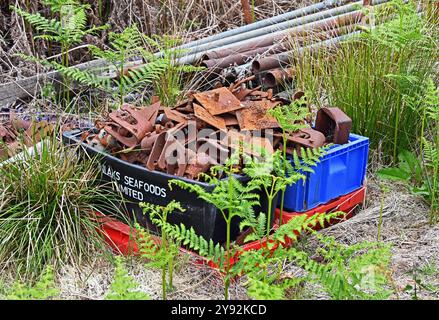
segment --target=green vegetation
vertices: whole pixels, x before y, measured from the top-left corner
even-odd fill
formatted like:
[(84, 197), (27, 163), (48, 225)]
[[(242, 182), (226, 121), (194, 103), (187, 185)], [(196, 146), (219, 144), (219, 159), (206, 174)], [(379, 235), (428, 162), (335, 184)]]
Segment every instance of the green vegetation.
[[(72, 47), (80, 43), (86, 35), (95, 33), (98, 31), (106, 28), (107, 26), (87, 28), (87, 17), (86, 12), (91, 6), (87, 4), (82, 4), (76, 0), (44, 0), (43, 3), (50, 7), (51, 12), (58, 15), (58, 19), (54, 18), (50, 19), (43, 16), (39, 13), (30, 13), (23, 10), (21, 8), (12, 6), (11, 9), (21, 16), (39, 33), (34, 39), (39, 39), (60, 44), (60, 54), (51, 58), (60, 58), (60, 63), (55, 60), (52, 61), (30, 57), (24, 56), (22, 57), (44, 62), (48, 65), (57, 66), (61, 68), (68, 68), (70, 64), (69, 59), (69, 52)], [(64, 103), (68, 104), (70, 90), (68, 78), (66, 76), (63, 80), (64, 88), (63, 93)]]
[(198, 71), (203, 70), (203, 68), (190, 65), (181, 65), (177, 63), (177, 60), (184, 54), (185, 50), (177, 50), (173, 48), (179, 45), (181, 41), (178, 38), (169, 36), (159, 36), (155, 35), (151, 37), (144, 37), (145, 41), (149, 46), (152, 52), (156, 51), (162, 53), (158, 57), (145, 51), (145, 59), (150, 63), (156, 63), (159, 61), (165, 61), (165, 66), (163, 72), (157, 77), (152, 80), (153, 88), (154, 93), (159, 97), (161, 104), (167, 107), (175, 106), (186, 90), (182, 90), (188, 87), (187, 83), (185, 83), (185, 76)]
[[(287, 158), (287, 138), (289, 134), (296, 132), (301, 129), (308, 127), (308, 125), (302, 120), (310, 115), (309, 110), (303, 105), (306, 105), (306, 96), (304, 96), (299, 99), (294, 101), (289, 105), (281, 105), (274, 108), (269, 111), (271, 115), (275, 117), (282, 130), (282, 155), (284, 163), (283, 164), (283, 171), (282, 176), (288, 176), (288, 168), (290, 168), (290, 162)], [(285, 194), (286, 189), (285, 187), (281, 189), (281, 198), (279, 222), (281, 225), (283, 222), (283, 217)]]
[(357, 133), (369, 137), (373, 147), (379, 147), (385, 162), (396, 162), (398, 153), (401, 149), (412, 150), (420, 143), (421, 122), (418, 112), (410, 106), (410, 101), (425, 94), (429, 77), (437, 77), (435, 70), (437, 59), (438, 28), (423, 16), (417, 14), (415, 4), (410, 1), (405, 5), (402, 0), (394, 0), (380, 9), (376, 8), (374, 13), (377, 20), (388, 20), (384, 23), (373, 28), (367, 28), (360, 34), (342, 43), (337, 49), (326, 52), (322, 51), (316, 54), (306, 54), (295, 62), (298, 86), (309, 90), (311, 100), (319, 105), (328, 103), (344, 110), (353, 119), (353, 130)]
[[(178, 210), (179, 211), (185, 211), (180, 205), (179, 203), (173, 200), (165, 207), (158, 206), (147, 203), (142, 203), (140, 204), (143, 209), (144, 214), (148, 214), (153, 224), (161, 227), (161, 240), (159, 245), (154, 240), (143, 228), (136, 224), (136, 229), (139, 237), (138, 242), (140, 249), (141, 256), (151, 262), (146, 265), (162, 269), (162, 296), (165, 301), (167, 297), (167, 292), (173, 290), (173, 279), (174, 261), (179, 252), (179, 247), (180, 243), (176, 241), (168, 235), (168, 228), (166, 228), (168, 214)], [(166, 280), (166, 274), (168, 271), (168, 284)]]
[(148, 300), (150, 299), (149, 295), (139, 290), (138, 291), (139, 284), (129, 275), (124, 265), (123, 257), (117, 256), (115, 260), (115, 272), (113, 280), (110, 286), (110, 290), (105, 297), (106, 300)]
[(10, 288), (3, 289), (0, 295), (0, 299), (4, 298), (8, 300), (46, 300), (56, 298), (59, 294), (59, 290), (55, 287), (53, 271), (52, 267), (47, 266), (44, 271), (41, 275), (40, 279), (33, 285), (24, 284), (19, 281), (15, 281)]
[(402, 150), (398, 156), (399, 162), (398, 167), (388, 168), (381, 169), (377, 174), (382, 178), (400, 181), (406, 184), (413, 193), (423, 196), (430, 206), (430, 223), (437, 221), (439, 214), (439, 201), (438, 197), (439, 193), (439, 91), (434, 85), (431, 79), (427, 84), (425, 96), (419, 99), (414, 100), (413, 107), (421, 116), (420, 140), (421, 144), (419, 157), (413, 152)]
[[(307, 283), (314, 283), (322, 287), (325, 292), (333, 299), (385, 299), (389, 297), (392, 291), (387, 288), (389, 281), (390, 247), (378, 243), (362, 242), (349, 246), (337, 242), (333, 237), (325, 236), (314, 231), (312, 227), (318, 224), (322, 225), (327, 221), (343, 213), (334, 213), (330, 214), (317, 214), (309, 218), (305, 215), (299, 215), (280, 227), (271, 237), (281, 245), (276, 247), (268, 246), (264, 249), (244, 252), (240, 255), (240, 259), (234, 267), (239, 274), (245, 274), (247, 279), (246, 284), (250, 296), (256, 299), (287, 299), (287, 292), (300, 292), (300, 287)], [(310, 252), (309, 249), (302, 249), (296, 242), (299, 234), (305, 232), (312, 234), (318, 242), (317, 248)], [(289, 277), (282, 277), (283, 266), (285, 261), (292, 262), (306, 272), (303, 276)], [(291, 247), (284, 247), (283, 243), (286, 236), (294, 241)], [(298, 298), (296, 295), (289, 298)]]
[(0, 238), (0, 259), (4, 266), (9, 266), (31, 278), (38, 277), (48, 264), (56, 267), (68, 263), (78, 263), (103, 245), (103, 240), (96, 231), (99, 225), (95, 212), (117, 213), (121, 198), (109, 189), (96, 183), (99, 176), (97, 161), (79, 159), (74, 149), (60, 146), (55, 139), (48, 138), (29, 150), (24, 148), (21, 158), (0, 167)]

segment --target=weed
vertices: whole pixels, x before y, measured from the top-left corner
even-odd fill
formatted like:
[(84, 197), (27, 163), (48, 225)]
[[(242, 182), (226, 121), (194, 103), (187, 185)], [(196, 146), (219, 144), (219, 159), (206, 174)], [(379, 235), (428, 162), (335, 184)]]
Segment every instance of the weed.
[[(169, 214), (177, 210), (180, 211), (185, 211), (180, 205), (179, 203), (173, 200), (165, 207), (158, 206), (147, 203), (141, 203), (140, 205), (143, 209), (144, 214), (148, 214), (152, 222), (156, 225), (161, 227), (161, 240), (160, 245), (156, 244), (154, 241), (144, 229), (138, 225), (136, 227), (139, 237), (139, 241), (138, 241), (142, 257), (150, 261), (147, 265), (160, 268), (162, 272), (162, 292), (163, 300), (166, 300), (167, 296), (167, 292), (173, 290), (173, 281), (174, 261), (179, 252), (179, 243), (177, 242), (168, 235), (168, 230), (166, 227), (168, 214)], [(166, 277), (167, 271), (169, 277), (167, 284)]]
[[(245, 252), (240, 255), (240, 259), (235, 266), (238, 272), (246, 275), (247, 279), (248, 294), (257, 299), (285, 299), (285, 292), (289, 289), (296, 289), (306, 283), (315, 283), (321, 286), (332, 299), (380, 299), (387, 298), (392, 292), (386, 288), (388, 281), (388, 265), (390, 261), (390, 250), (388, 246), (378, 243), (364, 242), (348, 246), (338, 243), (333, 237), (325, 236), (316, 232), (312, 228), (318, 224), (322, 225), (331, 219), (343, 213), (338, 212), (329, 214), (316, 214), (309, 218), (305, 215), (300, 215), (292, 219), (275, 231), (271, 238), (276, 241), (262, 250)], [(304, 232), (312, 234), (319, 243), (315, 251), (301, 249), (295, 243), (299, 235)], [(303, 276), (293, 277), (280, 277), (285, 261), (293, 263), (307, 272)], [(292, 247), (285, 247), (281, 245), (274, 247), (274, 243), (284, 244), (286, 236), (294, 241)]]
[(52, 267), (47, 266), (41, 276), (39, 280), (33, 286), (24, 284), (18, 281), (14, 282), (13, 285), (5, 290), (4, 295), (7, 300), (45, 300), (57, 297), (59, 294), (59, 290), (55, 286), (54, 280), (53, 271)]
[[(306, 97), (304, 96), (299, 99), (294, 101), (289, 105), (282, 105), (272, 109), (268, 112), (275, 117), (280, 126), (282, 130), (282, 154), (284, 163), (283, 168), (283, 172), (282, 176), (287, 176), (288, 173), (289, 161), (287, 158), (287, 139), (288, 135), (308, 126), (302, 121), (310, 114), (306, 107), (303, 106), (305, 102)], [(286, 188), (281, 188), (281, 195), (280, 212), (279, 223), (282, 224), (283, 222), (283, 214), (285, 195)]]
[[(246, 218), (251, 216), (254, 220), (254, 211), (253, 207), (259, 205), (259, 197), (256, 192), (259, 188), (258, 184), (252, 183), (244, 185), (239, 181), (235, 175), (237, 171), (236, 165), (240, 159), (240, 152), (236, 152), (228, 159), (224, 165), (215, 166), (211, 168), (212, 176), (203, 174), (203, 178), (211, 185), (215, 188), (210, 192), (206, 191), (203, 187), (195, 184), (191, 184), (181, 180), (171, 180), (169, 184), (170, 188), (174, 185), (187, 190), (197, 193), (198, 197), (215, 206), (221, 213), (226, 223), (226, 237), (225, 252), (226, 256), (225, 277), (225, 299), (227, 300), (229, 295), (230, 275), (230, 259), (232, 258), (231, 245), (231, 227), (232, 219), (236, 217)], [(228, 178), (224, 179), (218, 179), (219, 172), (222, 172)], [(212, 249), (213, 243), (207, 247)]]
[(439, 205), (438, 195), (439, 193), (439, 96), (439, 91), (435, 87), (432, 80), (430, 80), (424, 97), (412, 101), (411, 103), (413, 108), (422, 115), (421, 130), (420, 136), (421, 148), (420, 156), (418, 157), (412, 152), (405, 150), (401, 151), (398, 156), (399, 162), (398, 167), (379, 169), (378, 174), (381, 178), (402, 181), (408, 186), (412, 193), (421, 195), (430, 204), (430, 223), (434, 223), (438, 219)]
[(305, 54), (295, 66), (298, 85), (304, 88), (313, 89), (311, 97), (319, 106), (327, 102), (344, 110), (353, 119), (353, 130), (370, 138), (372, 146), (381, 148), (386, 162), (396, 161), (398, 152), (403, 149), (411, 150), (419, 135), (421, 122), (416, 111), (409, 106), (407, 97), (415, 98), (422, 95), (426, 87), (428, 78), (434, 74), (437, 57), (437, 29), (417, 13), (416, 7), (411, 0), (406, 4), (401, 0), (393, 0), (389, 4), (375, 10), (376, 19), (391, 20), (372, 28), (366, 29), (358, 36), (354, 36), (340, 44), (337, 50), (333, 51)]
[[(49, 19), (38, 13), (33, 14), (25, 11), (18, 7), (11, 6), (11, 9), (24, 18), (40, 34), (34, 37), (34, 39), (40, 39), (52, 42), (59, 43), (61, 48), (60, 58), (60, 63), (53, 61), (53, 65), (59, 65), (64, 68), (68, 68), (70, 64), (69, 61), (69, 50), (75, 45), (81, 42), (85, 36), (106, 28), (106, 26), (87, 28), (87, 21), (86, 10), (90, 9), (90, 4), (82, 4), (76, 0), (46, 0), (42, 2), (49, 6), (52, 12), (59, 15), (59, 19)], [(69, 89), (68, 77), (64, 77), (64, 86), (63, 97), (68, 104), (70, 87)], [(38, 58), (21, 55), (23, 58), (35, 61), (41, 61)]]
[(115, 260), (115, 272), (113, 280), (110, 286), (110, 291), (105, 295), (105, 300), (148, 300), (150, 299), (149, 295), (139, 290), (138, 289), (139, 285), (128, 273), (124, 265), (123, 258), (118, 255)]
[(154, 91), (163, 105), (169, 107), (176, 105), (183, 92), (184, 76), (204, 69), (205, 68), (188, 65), (180, 65), (177, 60), (184, 54), (185, 50), (181, 50), (173, 49), (182, 42), (177, 38), (169, 36), (160, 36), (154, 35), (151, 37), (146, 37), (144, 38), (147, 43), (151, 47), (151, 51), (157, 51), (161, 53), (158, 56), (150, 54), (146, 54), (145, 58), (150, 63), (161, 61), (165, 61), (165, 68), (159, 77), (153, 79), (152, 82)]

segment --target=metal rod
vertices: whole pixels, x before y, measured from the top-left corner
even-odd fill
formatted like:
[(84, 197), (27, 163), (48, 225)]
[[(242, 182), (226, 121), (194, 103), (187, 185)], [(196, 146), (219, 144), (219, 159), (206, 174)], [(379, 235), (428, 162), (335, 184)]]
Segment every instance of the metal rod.
[[(189, 64), (201, 58), (205, 51), (235, 43), (271, 33), (306, 24), (312, 22), (350, 12), (357, 10), (358, 6), (362, 4), (362, 1), (359, 1), (338, 7), (295, 19), (286, 21), (278, 24), (269, 26), (255, 30), (210, 42), (190, 48), (189, 50), (185, 52), (186, 57), (182, 58), (183, 64)], [(388, 0), (377, 0), (380, 1), (390, 1)]]
[(260, 48), (265, 47), (269, 48), (272, 46), (277, 46), (281, 43), (284, 43), (286, 39), (290, 39), (293, 37), (302, 37), (314, 32), (325, 31), (354, 23), (361, 19), (364, 14), (360, 11), (355, 11), (353, 12), (329, 18), (290, 29), (285, 30), (279, 33), (275, 33), (246, 41), (240, 43), (224, 49), (218, 48), (213, 51), (209, 51), (202, 56), (202, 61), (214, 59), (219, 59), (223, 57), (227, 57), (241, 53), (245, 53), (252, 50), (257, 50)]
[(268, 26), (273, 25), (286, 21), (311, 14), (343, 4), (348, 2), (352, 2), (352, 0), (336, 1), (338, 0), (326, 0), (319, 3), (314, 4), (306, 7), (297, 9), (293, 11), (272, 17), (247, 25), (243, 26), (206, 37), (202, 39), (190, 42), (177, 47), (177, 49), (186, 49), (199, 46), (219, 39), (223, 39), (232, 36), (236, 35), (241, 34)]
[[(280, 35), (287, 28), (293, 29), (306, 24), (311, 25), (314, 23), (318, 23), (325, 18), (329, 20), (339, 15), (345, 14), (354, 11), (360, 7), (361, 7), (362, 1), (357, 1), (357, 2), (315, 14), (294, 20), (288, 21), (272, 26), (248, 32), (241, 35), (234, 36), (223, 39), (194, 48), (190, 49), (182, 58), (178, 59), (178, 64), (191, 64), (201, 59), (203, 55), (215, 49), (224, 49), (243, 44), (252, 42), (253, 40), (257, 40), (263, 42), (268, 33), (274, 33)], [(383, 4), (391, 0), (375, 0), (371, 2), (375, 5)], [(281, 29), (278, 27), (282, 25)]]

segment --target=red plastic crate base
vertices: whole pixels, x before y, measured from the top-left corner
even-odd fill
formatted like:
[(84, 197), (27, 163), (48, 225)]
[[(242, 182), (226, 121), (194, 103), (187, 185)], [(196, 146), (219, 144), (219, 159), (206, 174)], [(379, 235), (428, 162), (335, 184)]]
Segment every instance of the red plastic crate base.
[[(125, 223), (106, 216), (97, 212), (98, 216), (102, 217), (102, 227), (101, 231), (104, 236), (106, 241), (116, 253), (124, 255), (139, 255), (139, 250), (135, 241), (136, 231)], [(363, 187), (347, 195), (338, 198), (324, 205), (322, 205), (306, 212), (299, 213), (293, 212), (283, 212), (283, 223), (287, 222), (295, 216), (302, 215), (312, 216), (316, 213), (325, 213), (338, 211), (342, 211), (347, 214), (342, 218), (335, 219), (329, 223), (331, 225), (350, 218), (354, 209), (359, 205), (364, 202), (367, 187)], [(180, 252), (190, 254), (195, 257), (197, 263), (209, 266), (216, 269), (217, 267), (213, 262), (208, 260), (189, 250), (180, 247)], [(266, 247), (266, 239), (262, 242), (258, 241), (247, 243), (242, 246), (243, 251), (258, 250), (262, 247)], [(230, 264), (236, 263), (239, 257), (239, 253), (231, 257)], [(279, 218), (280, 210), (276, 209), (275, 218), (278, 222)], [(160, 237), (154, 237), (156, 242), (160, 243)], [(287, 240), (286, 245), (291, 244), (291, 240)], [(274, 225), (275, 230), (277, 225)], [(275, 246), (272, 250), (276, 248)]]
[[(341, 218), (332, 219), (325, 227), (335, 224), (339, 222), (344, 221), (352, 217), (353, 212), (359, 205), (363, 203), (366, 195), (366, 186), (364, 186), (359, 189), (348, 194), (337, 198), (325, 204), (305, 212), (288, 212), (284, 210), (282, 217), (282, 222), (286, 223), (293, 218), (302, 215), (307, 215), (309, 218), (317, 213), (328, 213), (332, 212), (341, 211), (345, 213)], [(275, 219), (278, 220), (280, 219), (280, 211), (278, 207), (275, 212)], [(322, 228), (318, 225), (315, 229), (318, 230)]]
[[(102, 218), (101, 223), (102, 227), (101, 232), (104, 236), (107, 243), (113, 250), (115, 253), (125, 255), (139, 255), (139, 249), (135, 240), (136, 234), (136, 230), (124, 223), (113, 218), (97, 213), (98, 216)], [(180, 252), (190, 254), (195, 257), (197, 263), (204, 264), (214, 268), (218, 268), (213, 262), (208, 260), (189, 250), (180, 247)], [(266, 239), (261, 242), (257, 241), (242, 245), (243, 251), (258, 250), (266, 246)], [(230, 258), (230, 265), (236, 263), (238, 254)], [(160, 243), (160, 237), (153, 236), (155, 243)], [(276, 224), (274, 228), (277, 228)]]

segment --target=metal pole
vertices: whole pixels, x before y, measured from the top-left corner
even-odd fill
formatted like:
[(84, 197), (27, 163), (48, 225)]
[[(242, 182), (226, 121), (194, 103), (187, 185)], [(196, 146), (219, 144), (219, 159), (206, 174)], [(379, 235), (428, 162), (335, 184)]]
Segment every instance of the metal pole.
[[(343, 6), (320, 12), (296, 19), (290, 20), (280, 23), (244, 33), (224, 38), (194, 47), (190, 48), (185, 54), (186, 55), (197, 57), (191, 62), (199, 59), (199, 55), (196, 55), (197, 53), (224, 46), (234, 43), (264, 35), (278, 31), (283, 30), (327, 18), (357, 10), (358, 6), (362, 4), (362, 0)], [(380, 1), (390, 1), (388, 0), (377, 0)], [(187, 63), (192, 63), (190, 62), (184, 62)]]
[(353, 1), (351, 0), (338, 1), (336, 0), (325, 0), (325, 1), (302, 8), (266, 19), (247, 25), (233, 29), (217, 34), (198, 40), (187, 43), (176, 48), (177, 49), (186, 49), (198, 46), (221, 39), (236, 35), (241, 34), (268, 26), (280, 23), (281, 22), (290, 20), (318, 12), (322, 10), (330, 8)]

